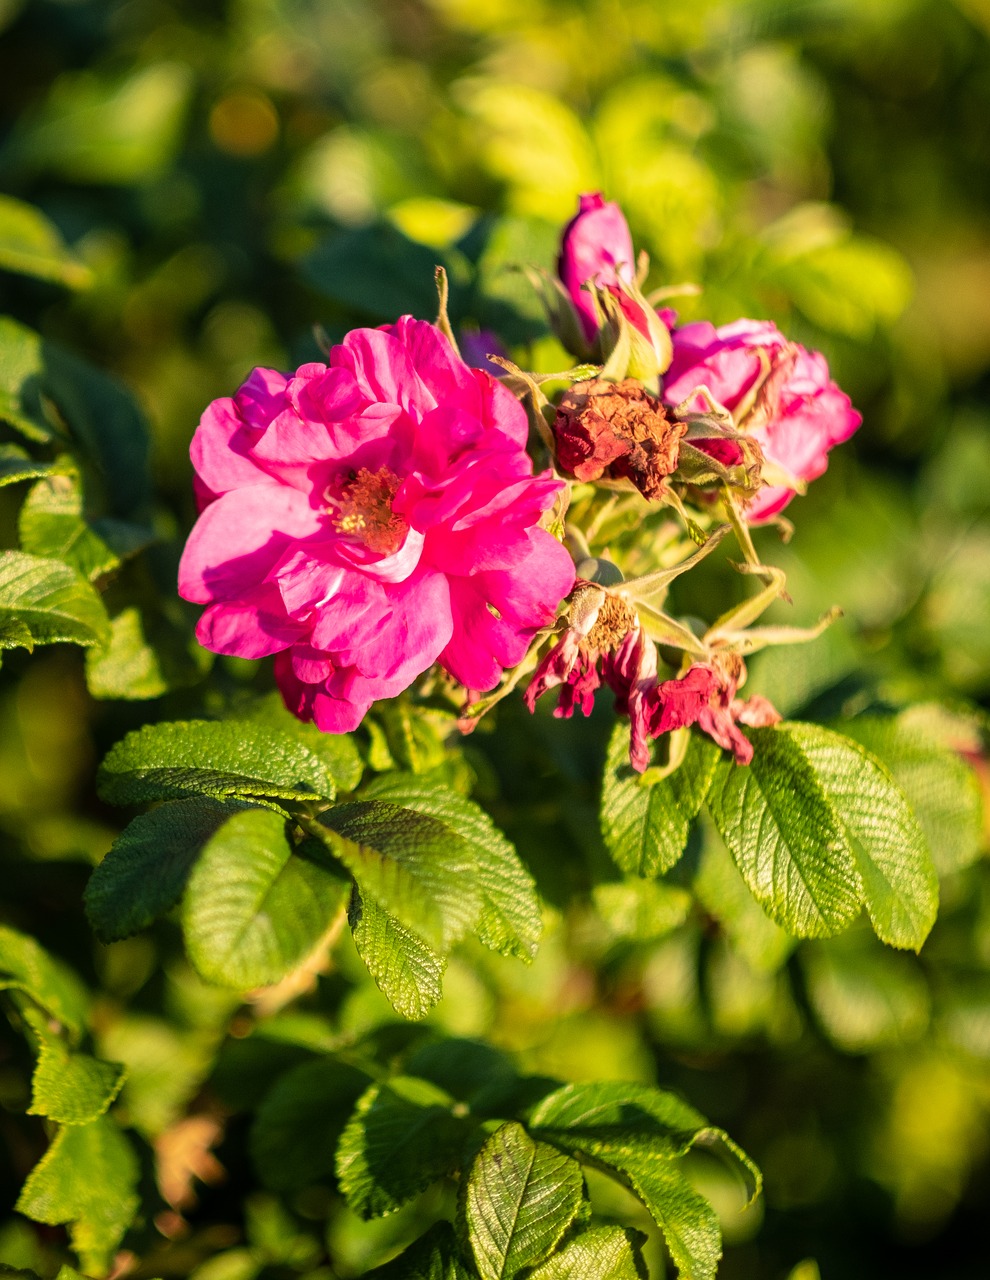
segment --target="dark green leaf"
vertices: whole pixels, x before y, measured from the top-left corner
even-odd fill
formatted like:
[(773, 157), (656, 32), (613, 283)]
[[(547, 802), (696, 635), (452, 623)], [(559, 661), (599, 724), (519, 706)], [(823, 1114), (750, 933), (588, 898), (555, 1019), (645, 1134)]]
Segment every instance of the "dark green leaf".
[(98, 781), (101, 797), (113, 804), (132, 804), (204, 794), (222, 798), (235, 795), (299, 801), (334, 797), (334, 781), (326, 765), (302, 744), (288, 736), (241, 722), (190, 721), (152, 724), (130, 734), (113, 748), (101, 766)]
[(366, 1280), (473, 1280), (473, 1273), (467, 1268), (462, 1260), (454, 1231), (448, 1222), (442, 1221), (437, 1223), (395, 1259), (367, 1274)]
[(283, 1074), (267, 1094), (257, 1111), (249, 1139), (252, 1159), (263, 1184), (276, 1191), (293, 1191), (332, 1177), (335, 1167), (335, 1151), (347, 1117), (369, 1084), (368, 1076), (356, 1068), (328, 1057), (300, 1064)]
[(241, 801), (220, 802), (202, 796), (170, 802), (132, 820), (91, 876), (84, 897), (87, 915), (98, 937), (105, 943), (121, 939), (143, 929), (178, 903), (201, 847), (232, 814), (248, 807)]
[(33, 460), (21, 447), (11, 444), (2, 444), (0, 448), (0, 487), (29, 480), (35, 480), (52, 474), (55, 464)]
[(420, 812), (379, 800), (341, 805), (321, 815), (320, 824), (312, 827), (355, 878), (365, 899), (372, 898), (407, 928), (422, 936), (427, 943), (445, 951), (475, 925), (481, 909), (472, 848), (445, 823)]
[(461, 1212), (466, 1235), (482, 1280), (508, 1280), (522, 1269), (542, 1262), (556, 1247), (577, 1216), (584, 1200), (584, 1180), (578, 1163), (551, 1147), (532, 1140), (521, 1125), (513, 1122), (500, 1126), (488, 1139), (475, 1158), (462, 1193)]
[(19, 518), (20, 545), (28, 553), (62, 561), (69, 564), (90, 581), (95, 581), (119, 566), (119, 558), (84, 517), (82, 490), (79, 475), (67, 460), (62, 460), (60, 472), (40, 480), (31, 489), (21, 507)]
[(375, 1084), (363, 1095), (346, 1127), (338, 1145), (336, 1166), (340, 1186), (349, 1206), (364, 1218), (380, 1217), (392, 1212), (428, 1185), (459, 1169), (469, 1130), (466, 1121), (452, 1114), (454, 1100), (444, 1091), (422, 1079), (399, 1076), (382, 1085)]
[(190, 959), (202, 977), (220, 985), (244, 989), (277, 983), (314, 950), (342, 908), (349, 886), (328, 869), (293, 852), (286, 839), (284, 818), (268, 809), (249, 809), (230, 818), (204, 846), (187, 884), (182, 913), (184, 933)]
[(242, 710), (236, 710), (234, 714), (254, 723), (259, 723), (274, 731), (294, 737), (323, 762), (333, 778), (338, 792), (352, 792), (359, 784), (363, 771), (363, 764), (360, 753), (351, 735), (322, 732), (314, 724), (301, 721), (287, 710), (281, 697), (276, 691), (252, 702)]
[(0, 419), (15, 428), (29, 439), (42, 443), (50, 441), (56, 434), (45, 411), (40, 395), (43, 384), (44, 365), (41, 339), (39, 335), (11, 318), (0, 315)]
[(632, 770), (628, 760), (628, 726), (617, 724), (611, 738), (605, 769), (601, 811), (601, 826), (605, 843), (617, 865), (626, 872), (646, 877), (662, 874), (678, 862), (686, 846), (690, 824), (701, 808), (719, 760), (719, 751), (715, 744), (697, 734), (692, 734), (684, 761), (671, 775), (652, 782)]
[(475, 859), (474, 877), (481, 893), (482, 908), (478, 929), (479, 940), (496, 951), (528, 961), (535, 955), (542, 927), (539, 903), (532, 878), (520, 861), (513, 847), (479, 806), (445, 787), (431, 785), (426, 781), (396, 774), (389, 774), (373, 780), (363, 793), (366, 797), (387, 800), (435, 817), (452, 829), (469, 847)]

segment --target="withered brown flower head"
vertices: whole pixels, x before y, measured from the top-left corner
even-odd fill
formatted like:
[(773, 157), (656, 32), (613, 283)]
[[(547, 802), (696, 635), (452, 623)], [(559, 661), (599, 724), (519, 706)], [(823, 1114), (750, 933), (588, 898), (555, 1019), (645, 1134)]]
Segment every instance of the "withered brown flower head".
[(669, 420), (659, 399), (649, 394), (637, 380), (629, 378), (616, 383), (601, 378), (575, 383), (564, 395), (558, 407), (553, 429), (560, 468), (583, 481), (627, 478), (646, 498), (656, 500), (665, 493), (665, 480), (677, 467), (680, 439), (687, 429), (686, 424)]

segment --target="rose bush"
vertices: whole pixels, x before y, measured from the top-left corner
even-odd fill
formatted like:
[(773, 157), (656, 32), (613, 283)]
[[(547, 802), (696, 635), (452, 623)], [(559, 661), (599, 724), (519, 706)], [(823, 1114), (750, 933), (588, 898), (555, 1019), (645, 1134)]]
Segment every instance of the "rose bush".
[(382, 330), (358, 329), (332, 350), (327, 364), (307, 364), (289, 376), (257, 369), (233, 398), (214, 401), (204, 414), (191, 448), (203, 508), (182, 556), (178, 584), (185, 599), (206, 605), (196, 635), (213, 651), (253, 659), (275, 654), (276, 677), (286, 704), (299, 716), (335, 733), (355, 728), (374, 700), (397, 695), (436, 661), (469, 689), (488, 690), (524, 655), (535, 631), (550, 621), (575, 580), (571, 557), (538, 522), (563, 485), (548, 472), (536, 476), (526, 451), (527, 417), (519, 402), (487, 373), (467, 367), (435, 326), (406, 317)]

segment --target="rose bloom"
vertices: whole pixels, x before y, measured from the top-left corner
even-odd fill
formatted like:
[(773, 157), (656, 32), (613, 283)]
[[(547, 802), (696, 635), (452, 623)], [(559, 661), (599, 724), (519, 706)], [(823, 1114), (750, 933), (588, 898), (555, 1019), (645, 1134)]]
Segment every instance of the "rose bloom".
[[(841, 389), (831, 380), (824, 356), (788, 341), (772, 323), (743, 319), (717, 329), (708, 322), (695, 322), (673, 329), (673, 360), (664, 378), (663, 398), (670, 407), (685, 402), (700, 385), (706, 386), (716, 401), (733, 413), (748, 400), (754, 402), (740, 424), (761, 446), (765, 458), (799, 481), (811, 481), (826, 471), (828, 450), (850, 437), (863, 421)], [(762, 523), (781, 511), (795, 495), (796, 488), (781, 483), (765, 485), (750, 502), (745, 513), (749, 524)], [(692, 410), (705, 408), (700, 398), (688, 404)]]
[(184, 598), (207, 606), (196, 629), (200, 643), (216, 652), (254, 659), (274, 654), (276, 679), (289, 710), (329, 732), (354, 729), (374, 700), (396, 696), (436, 661), (470, 690), (487, 690), (522, 659), (536, 630), (553, 621), (557, 605), (574, 584), (574, 568), (566, 549), (538, 523), (563, 484), (548, 472), (534, 477), (526, 448), (528, 422), (521, 404), (489, 374), (467, 367), (436, 327), (405, 316), (391, 327), (353, 330), (330, 354), (328, 364), (306, 364), (291, 375), (256, 369), (233, 398), (214, 401), (204, 414), (190, 448), (202, 510), (181, 558), (178, 587)]

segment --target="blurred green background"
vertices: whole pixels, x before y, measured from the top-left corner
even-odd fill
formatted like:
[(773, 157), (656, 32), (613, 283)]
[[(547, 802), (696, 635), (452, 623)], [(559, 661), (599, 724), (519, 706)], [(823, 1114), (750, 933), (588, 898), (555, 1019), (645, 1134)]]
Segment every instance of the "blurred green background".
[[(787, 567), (796, 622), (840, 602), (847, 618), (813, 647), (754, 664), (752, 681), (790, 714), (827, 720), (907, 704), (920, 732), (968, 753), (983, 787), (990, 785), (969, 709), (990, 695), (990, 10), (988, 0), (368, 0), (0, 0), (0, 191), (40, 207), (65, 239), (47, 284), (0, 269), (0, 308), (130, 384), (151, 425), (152, 518), (161, 541), (127, 591), (157, 598), (169, 626), (188, 640), (192, 618), (173, 601), (176, 550), (193, 517), (187, 445), (202, 407), (262, 363), (283, 367), (317, 356), (314, 324), (334, 338), (352, 325), (434, 313), (433, 264), (447, 265), (455, 324), (498, 331), (522, 363), (548, 370), (567, 366), (516, 263), (552, 266), (559, 231), (581, 191), (601, 189), (625, 208), (637, 244), (651, 253), (651, 286), (699, 283), (702, 293), (676, 300), (684, 318), (772, 317), (795, 338), (823, 350), (866, 422), (791, 511), (798, 533), (786, 549), (764, 531), (766, 557)], [(548, 939), (533, 971), (471, 952), (453, 966), (435, 1022), (517, 1051), (528, 1069), (579, 1079), (635, 1077), (678, 1089), (752, 1153), (767, 1175), (763, 1203), (740, 1216), (738, 1190), (706, 1166), (697, 1175), (724, 1214), (726, 1280), (776, 1280), (809, 1257), (831, 1278), (985, 1276), (990, 1164), (990, 882), (975, 808), (945, 813), (931, 834), (943, 879), (943, 915), (920, 958), (886, 951), (865, 931), (797, 948), (760, 914), (711, 832), (700, 832), (683, 867), (652, 895), (612, 880), (596, 829), (596, 794), (612, 713), (564, 725), (509, 704), (455, 756), (535, 871), (551, 909)], [(247, 1167), (242, 1121), (271, 1069), (258, 1037), (222, 1040), (232, 1004), (193, 980), (169, 928), (105, 949), (92, 942), (78, 903), (89, 865), (105, 851), (120, 819), (96, 805), (91, 782), (100, 753), (142, 719), (217, 710), (271, 679), (266, 669), (219, 663), (208, 681), (187, 653), (181, 687), (149, 706), (87, 696), (76, 651), (12, 657), (0, 673), (0, 812), (5, 917), (72, 961), (100, 991), (100, 1047), (133, 1068), (124, 1103), (131, 1123), (151, 1143), (203, 1096), (219, 1097), (231, 1120), (219, 1156), (228, 1178), (202, 1194), (170, 1246), (146, 1223), (140, 1276), (188, 1274), (219, 1249), (264, 1256), (274, 1210)], [(329, 1239), (336, 1275), (353, 1276), (414, 1233), (428, 1203), (367, 1228), (331, 1200), (292, 1206), (300, 1222)], [(24, 1119), (22, 1052), (3, 1043), (0, 1065), (5, 1206), (45, 1144)], [(338, 1028), (372, 1027), (389, 1013), (347, 956), (306, 1007)], [(59, 1233), (42, 1239), (10, 1215), (0, 1227), (0, 1260), (47, 1271)], [(710, 618), (736, 584), (723, 567), (705, 565), (679, 603)], [(3, 489), (0, 524), (9, 547), (21, 495)], [(308, 1274), (302, 1245), (272, 1274)], [(684, 884), (718, 910), (689, 909)]]

